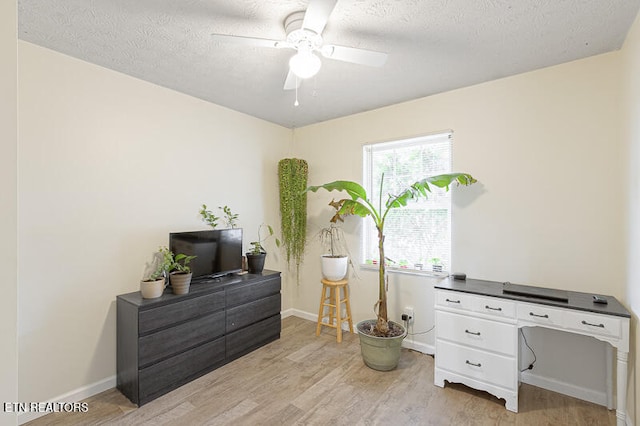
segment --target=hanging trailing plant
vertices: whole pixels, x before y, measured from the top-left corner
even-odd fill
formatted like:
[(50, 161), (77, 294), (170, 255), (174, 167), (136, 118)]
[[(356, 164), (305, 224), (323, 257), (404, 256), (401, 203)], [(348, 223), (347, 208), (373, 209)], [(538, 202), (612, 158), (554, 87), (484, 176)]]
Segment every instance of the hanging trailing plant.
[(305, 191), (307, 185), (308, 171), (308, 165), (305, 160), (290, 158), (280, 160), (278, 167), (282, 240), (285, 249), (288, 264), (295, 263), (297, 276), (299, 272), (299, 267), (302, 262), (306, 241), (307, 201), (307, 195)]

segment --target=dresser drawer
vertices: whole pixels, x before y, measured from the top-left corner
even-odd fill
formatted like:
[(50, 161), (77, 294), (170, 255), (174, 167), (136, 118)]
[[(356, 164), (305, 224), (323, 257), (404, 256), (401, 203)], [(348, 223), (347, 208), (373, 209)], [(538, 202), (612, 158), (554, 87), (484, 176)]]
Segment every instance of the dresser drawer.
[(436, 311), (436, 326), (437, 338), (489, 351), (501, 353), (505, 355), (515, 356), (517, 352), (517, 329), (516, 325), (470, 317), (449, 312)]
[(158, 329), (161, 329), (190, 319), (223, 309), (225, 304), (224, 291), (221, 290), (214, 293), (198, 297), (190, 298), (169, 305), (165, 305), (155, 308), (142, 311), (139, 314), (139, 334), (143, 335)]
[(437, 368), (448, 370), (454, 373), (472, 378), (482, 382), (489, 383), (514, 391), (517, 387), (516, 357), (511, 357), (490, 353), (443, 341), (439, 339), (436, 342), (436, 350), (435, 359)]
[(221, 337), (214, 341), (210, 342), (178, 355), (140, 370), (139, 375), (139, 404), (141, 405), (202, 374), (222, 364), (225, 359), (225, 338)]
[(563, 327), (563, 317), (564, 313), (562, 310), (540, 305), (536, 305), (524, 303), (519, 303), (517, 309), (517, 318), (523, 321), (558, 327)]
[(230, 332), (280, 313), (281, 305), (281, 296), (279, 293), (256, 301), (232, 308), (228, 309), (226, 315), (226, 333)]
[(439, 306), (471, 311), (474, 306), (474, 301), (475, 297), (469, 294), (460, 292), (451, 292), (447, 291), (437, 290), (436, 293), (436, 304)]
[(181, 324), (140, 338), (139, 349), (139, 366), (144, 367), (151, 363), (181, 352), (189, 348), (213, 339), (225, 333), (225, 311), (221, 311), (216, 313)]
[(565, 326), (571, 329), (584, 331), (589, 333), (618, 338), (621, 336), (621, 320), (611, 316), (606, 316), (584, 312), (573, 311), (573, 312), (565, 312)]
[(234, 359), (270, 342), (279, 338), (281, 329), (281, 316), (278, 314), (244, 328), (228, 334), (226, 337), (226, 355), (227, 359)]
[(489, 297), (475, 297), (473, 302), (474, 306), (473, 311), (493, 316), (512, 319), (516, 319), (516, 303), (508, 300)]
[(256, 283), (240, 284), (229, 286), (226, 290), (226, 304), (227, 308), (238, 305), (257, 300), (267, 296), (280, 293), (281, 283), (279, 276), (268, 280), (262, 281)]

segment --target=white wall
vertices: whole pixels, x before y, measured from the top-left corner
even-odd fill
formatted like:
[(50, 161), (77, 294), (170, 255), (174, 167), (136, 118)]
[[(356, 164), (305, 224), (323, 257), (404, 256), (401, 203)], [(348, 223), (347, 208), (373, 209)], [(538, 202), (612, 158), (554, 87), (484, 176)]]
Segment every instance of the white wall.
[[(46, 401), (87, 386), (113, 385), (115, 372), (115, 295), (138, 290), (144, 264), (159, 245), (167, 245), (169, 231), (207, 229), (197, 214), (202, 202), (217, 210), (218, 206), (229, 205), (239, 216), (247, 242), (254, 238), (261, 221), (278, 225), (277, 161), (283, 156), (291, 141), (290, 130), (24, 42), (19, 42), (19, 179), (20, 183), (19, 266), (19, 401)], [(276, 253), (268, 259), (267, 267), (282, 269)]]
[(640, 315), (640, 260), (640, 15), (632, 28), (622, 49), (624, 77), (625, 109), (625, 139), (628, 143), (628, 168), (629, 172), (628, 201), (628, 224), (627, 275), (624, 299), (626, 304), (632, 311), (631, 351), (629, 362), (629, 376), (630, 380), (628, 404), (628, 413), (632, 419), (638, 419), (638, 409), (640, 405), (640, 395), (637, 388), (637, 375), (640, 370), (640, 340), (638, 336), (638, 319)]
[[(0, 269), (5, 273), (1, 284), (2, 294), (0, 298), (0, 334), (2, 341), (0, 348), (0, 402), (18, 402), (17, 369), (17, 233), (17, 80), (17, 18), (15, 1), (5, 1), (0, 3), (0, 74), (0, 146), (0, 204), (2, 208), (0, 216)], [(0, 413), (0, 425), (14, 425), (17, 421), (15, 414), (5, 413), (3, 409)]]
[[(621, 138), (619, 53), (612, 53), (425, 98), (365, 113), (297, 129), (295, 135), (297, 155), (310, 163), (310, 184), (320, 184), (337, 179), (361, 180), (361, 146), (366, 143), (396, 139), (448, 129), (454, 130), (454, 170), (469, 172), (480, 181), (475, 187), (454, 189), (453, 236), (453, 270), (464, 272), (471, 277), (606, 294), (624, 298), (626, 195), (624, 153)], [(540, 361), (533, 372), (544, 377), (553, 377), (579, 387), (587, 388), (604, 398), (605, 388), (600, 376), (588, 375), (590, 367), (602, 371), (604, 364), (604, 344), (588, 338), (575, 338), (569, 347), (549, 347), (544, 329), (530, 338)], [(391, 317), (398, 320), (403, 306), (415, 306), (415, 332), (426, 331), (433, 326), (433, 279), (392, 274), (390, 287)], [(295, 307), (310, 314), (316, 311), (319, 288), (318, 244), (311, 243), (308, 251), (302, 282), (295, 296)], [(370, 318), (376, 297), (375, 272), (360, 270), (360, 279), (351, 279), (352, 303), (355, 320)], [(323, 227), (330, 216), (330, 208), (326, 206), (334, 194), (320, 192), (309, 196), (310, 231)], [(349, 218), (347, 225), (352, 253), (358, 255), (359, 218)], [(433, 345), (433, 333), (417, 336), (411, 344), (426, 347)], [(563, 362), (547, 362), (556, 359), (558, 350), (567, 355)], [(586, 362), (584, 353), (597, 354), (595, 362)]]

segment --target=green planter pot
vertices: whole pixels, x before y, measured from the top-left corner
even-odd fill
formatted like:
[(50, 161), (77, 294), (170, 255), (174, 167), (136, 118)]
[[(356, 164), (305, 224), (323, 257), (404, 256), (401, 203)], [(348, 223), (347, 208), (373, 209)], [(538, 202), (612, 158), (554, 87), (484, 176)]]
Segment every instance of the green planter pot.
[(379, 337), (371, 336), (362, 331), (365, 326), (367, 330), (371, 324), (375, 325), (376, 320), (374, 319), (358, 322), (357, 327), (358, 334), (360, 341), (361, 351), (364, 363), (369, 367), (375, 370), (382, 371), (388, 371), (396, 368), (400, 357), (402, 341), (407, 335), (406, 329), (400, 324), (394, 322), (392, 323), (403, 329), (403, 335), (395, 337)]

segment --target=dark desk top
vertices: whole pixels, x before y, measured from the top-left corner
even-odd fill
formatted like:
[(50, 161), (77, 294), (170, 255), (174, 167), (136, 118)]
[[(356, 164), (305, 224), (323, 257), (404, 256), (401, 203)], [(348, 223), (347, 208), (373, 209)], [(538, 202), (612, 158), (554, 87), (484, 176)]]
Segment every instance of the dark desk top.
[[(474, 279), (458, 280), (451, 278), (446, 278), (438, 283), (435, 288), (500, 298), (564, 308), (616, 316), (630, 318), (630, 314), (620, 302), (612, 296), (599, 295), (607, 300), (608, 304), (599, 304), (593, 303), (593, 298), (594, 294), (569, 291), (562, 290), (562, 293), (566, 294), (568, 301), (551, 300), (544, 298), (514, 294), (503, 293), (504, 283)], [(555, 289), (543, 289), (551, 291), (555, 293)]]

